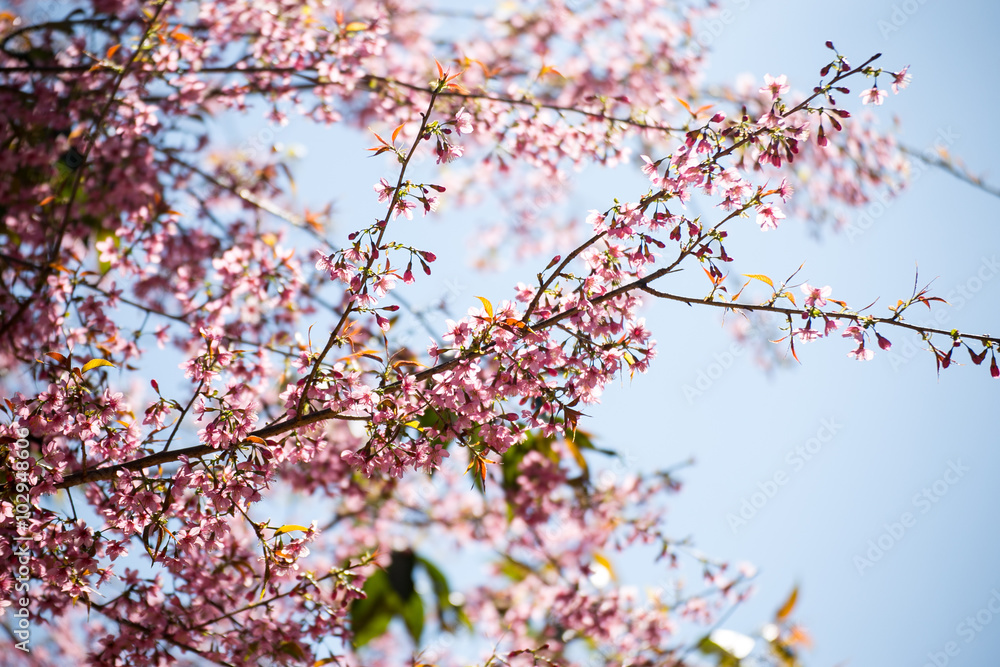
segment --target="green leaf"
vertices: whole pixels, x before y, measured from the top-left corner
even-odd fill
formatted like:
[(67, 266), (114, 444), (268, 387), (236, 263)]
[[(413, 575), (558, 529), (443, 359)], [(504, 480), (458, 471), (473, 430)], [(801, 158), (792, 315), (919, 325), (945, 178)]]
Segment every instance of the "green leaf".
[(425, 618), (423, 601), (419, 594), (412, 594), (409, 598), (402, 606), (400, 613), (408, 632), (415, 644), (419, 645)]
[(404, 603), (408, 602), (415, 592), (415, 585), (413, 579), (413, 575), (416, 557), (412, 550), (404, 550), (402, 551), (392, 551), (390, 563), (385, 571), (392, 589)]
[(392, 618), (399, 606), (398, 598), (392, 591), (388, 576), (384, 570), (377, 570), (366, 581), (363, 588), (366, 597), (352, 601), (349, 615), (354, 636), (353, 643), (355, 647), (360, 647), (385, 633)]
[(499, 565), (499, 569), (500, 573), (512, 581), (517, 582), (523, 581), (528, 575), (532, 573), (532, 570), (519, 562), (505, 555)]

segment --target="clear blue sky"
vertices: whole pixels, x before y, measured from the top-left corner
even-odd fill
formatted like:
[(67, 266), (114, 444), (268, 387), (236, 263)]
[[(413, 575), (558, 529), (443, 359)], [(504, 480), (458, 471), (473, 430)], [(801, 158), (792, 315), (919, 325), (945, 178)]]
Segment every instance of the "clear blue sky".
[[(673, 500), (669, 526), (677, 537), (692, 535), (702, 551), (719, 558), (751, 561), (760, 568), (759, 594), (728, 621), (726, 627), (749, 633), (770, 616), (796, 582), (802, 586), (797, 618), (809, 628), (817, 646), (807, 657), (807, 665), (922, 666), (954, 644), (946, 664), (962, 667), (994, 664), (1000, 652), (1000, 616), (984, 609), (1000, 607), (1000, 531), (991, 515), (1000, 502), (1000, 438), (997, 434), (1000, 382), (967, 362), (938, 376), (929, 353), (896, 364), (885, 352), (866, 364), (847, 359), (848, 344), (838, 337), (799, 348), (802, 362), (764, 375), (750, 353), (737, 354), (721, 375), (713, 366), (733, 344), (717, 313), (669, 303), (652, 303), (646, 316), (661, 351), (650, 373), (610, 390), (587, 425), (605, 445), (624, 451), (637, 468), (664, 467), (693, 456), (698, 464), (684, 473), (685, 490)], [(829, 38), (856, 63), (879, 51), (887, 68), (911, 65), (912, 85), (877, 111), (886, 123), (899, 116), (903, 141), (914, 148), (928, 149), (942, 132), (957, 136), (951, 149), (977, 171), (989, 174), (999, 144), (992, 120), (997, 111), (1000, 5), (983, 2), (852, 0), (832, 4), (758, 0), (722, 0), (732, 19), (715, 38), (711, 81), (730, 81), (739, 73), (786, 75), (800, 89), (813, 86)], [(942, 306), (944, 325), (978, 333), (1000, 333), (1000, 273), (977, 283), (977, 273), (1000, 255), (999, 201), (942, 173), (927, 171), (860, 237), (827, 234), (819, 241), (795, 220), (787, 219), (778, 231), (762, 235), (749, 222), (726, 248), (737, 257), (734, 272), (785, 276), (805, 261), (800, 279), (834, 288), (834, 296), (859, 307), (881, 297), (875, 311), (909, 295), (918, 264), (922, 283), (935, 278), (935, 294), (945, 296), (963, 286), (972, 297), (959, 307)], [(384, 163), (347, 158), (351, 173), (330, 173), (330, 151), (360, 157), (368, 138), (330, 130), (328, 146), (315, 131), (293, 126), (279, 132), (276, 141), (308, 143), (311, 152), (296, 172), (304, 202), (316, 204), (335, 198), (345, 234), (352, 216), (372, 216), (371, 186), (383, 173)], [(454, 291), (454, 313), (463, 314), (479, 294), (496, 301), (510, 296), (512, 283), (538, 269), (481, 277), (464, 265), (465, 240), (489, 214), (443, 217), (414, 233), (435, 235), (440, 263), (418, 291), (402, 293), (422, 304)], [(631, 198), (645, 186), (637, 164), (612, 179), (587, 171), (572, 204), (583, 216), (589, 208), (605, 208), (612, 197)], [(726, 517), (776, 475), (785, 481), (747, 524), (734, 531)], [(892, 547), (861, 573), (855, 560), (879, 541)], [(702, 395), (689, 402), (682, 388), (695, 384), (700, 372), (717, 376)], [(629, 583), (651, 584), (652, 570), (628, 561)], [(919, 346), (919, 338), (893, 332), (892, 341), (901, 353)], [(807, 459), (793, 452), (821, 434), (826, 442)], [(835, 425), (830, 439), (822, 426)]]

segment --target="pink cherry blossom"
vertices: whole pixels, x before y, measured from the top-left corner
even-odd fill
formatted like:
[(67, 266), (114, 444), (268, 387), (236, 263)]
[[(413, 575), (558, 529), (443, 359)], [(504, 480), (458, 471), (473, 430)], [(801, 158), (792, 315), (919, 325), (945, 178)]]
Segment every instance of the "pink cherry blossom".
[(873, 104), (877, 106), (882, 104), (887, 96), (887, 92), (876, 87), (875, 87), (861, 91), (860, 95), (863, 104)]
[(776, 78), (768, 74), (764, 74), (764, 86), (757, 92), (765, 94), (770, 94), (772, 100), (776, 100), (779, 96), (788, 92), (791, 88), (787, 83), (787, 79), (786, 75), (780, 75)]
[(907, 73), (910, 66), (907, 66), (898, 72), (892, 74), (893, 78), (892, 88), (894, 93), (898, 94), (900, 90), (905, 89), (909, 84), (911, 80), (911, 76)]
[(760, 204), (757, 209), (757, 216), (756, 221), (763, 231), (765, 231), (777, 228), (780, 220), (785, 218), (785, 214), (775, 206), (771, 204)]
[(825, 307), (827, 303), (826, 299), (832, 292), (831, 286), (825, 286), (821, 288), (812, 287), (808, 283), (804, 283), (800, 288), (801, 292), (806, 296), (805, 303), (806, 308), (821, 308)]
[(466, 111), (464, 106), (455, 114), (455, 128), (458, 135), (469, 134), (474, 131), (473, 118), (472, 114)]

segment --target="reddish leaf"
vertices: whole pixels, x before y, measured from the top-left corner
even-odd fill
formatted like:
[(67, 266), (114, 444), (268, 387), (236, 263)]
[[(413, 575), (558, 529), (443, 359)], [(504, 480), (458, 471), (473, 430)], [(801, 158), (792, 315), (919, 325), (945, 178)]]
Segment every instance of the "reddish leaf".
[(969, 354), (972, 360), (975, 365), (981, 365), (981, 364), (985, 358), (988, 348), (984, 348), (979, 354), (974, 353), (971, 347), (968, 347)]

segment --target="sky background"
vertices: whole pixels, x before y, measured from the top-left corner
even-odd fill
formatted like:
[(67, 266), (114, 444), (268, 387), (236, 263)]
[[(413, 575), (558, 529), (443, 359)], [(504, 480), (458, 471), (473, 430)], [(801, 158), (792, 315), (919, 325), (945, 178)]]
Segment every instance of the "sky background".
[[(846, 357), (852, 346), (838, 336), (797, 348), (801, 360), (765, 374), (750, 351), (730, 355), (733, 338), (716, 311), (657, 301), (646, 306), (647, 320), (660, 352), (649, 374), (610, 387), (583, 427), (598, 435), (599, 445), (617, 448), (636, 471), (665, 467), (693, 457), (697, 464), (683, 472), (684, 491), (673, 499), (668, 528), (675, 537), (691, 535), (701, 550), (716, 558), (756, 564), (758, 594), (726, 621), (725, 628), (754, 633), (797, 584), (802, 588), (796, 618), (810, 630), (816, 647), (806, 655), (806, 665), (927, 665), (969, 667), (995, 663), (1000, 653), (1000, 617), (987, 610), (991, 599), (1000, 610), (1000, 532), (994, 515), (1000, 501), (997, 413), (1000, 383), (961, 354), (962, 365), (937, 376), (931, 354), (919, 351), (919, 337), (882, 329), (895, 347), (864, 364)], [(709, 81), (732, 82), (738, 74), (786, 74), (794, 88), (810, 89), (829, 53), (822, 44), (829, 38), (855, 65), (877, 51), (884, 54), (880, 64), (894, 71), (909, 63), (913, 82), (876, 111), (886, 124), (899, 117), (904, 144), (928, 151), (941, 136), (953, 137), (951, 152), (994, 183), (1000, 183), (993, 166), (998, 143), (991, 119), (997, 111), (1000, 5), (982, 2), (848, 0), (836, 3), (734, 0), (719, 3), (732, 20), (715, 25)], [(805, 261), (797, 280), (833, 287), (833, 296), (858, 307), (880, 298), (875, 313), (911, 294), (916, 266), (922, 285), (934, 278), (933, 293), (944, 298), (963, 286), (973, 298), (940, 307), (942, 327), (983, 334), (1000, 332), (1000, 271), (981, 282), (976, 274), (1000, 257), (997, 199), (938, 171), (916, 167), (914, 184), (860, 235), (826, 233), (820, 239), (791, 217), (776, 231), (763, 234), (750, 222), (734, 230), (727, 248), (737, 259), (732, 272), (788, 276)], [(277, 132), (275, 142), (304, 144), (309, 151), (296, 170), (301, 202), (315, 208), (334, 199), (341, 236), (375, 213), (372, 184), (385, 174), (385, 162), (360, 160), (370, 139), (344, 128), (324, 130), (294, 124)], [(451, 215), (446, 211), (414, 229), (440, 257), (434, 275), (401, 293), (419, 306), (446, 298), (458, 317), (482, 295), (495, 302), (512, 296), (512, 284), (538, 268), (483, 275), (470, 270), (467, 240), (497, 215), (487, 211)], [(648, 186), (636, 163), (611, 173), (585, 170), (566, 209), (584, 217), (589, 208), (605, 209), (613, 196), (632, 201)], [(778, 474), (785, 481), (747, 523), (734, 530), (728, 517)], [(653, 584), (657, 576), (645, 557), (615, 562), (624, 583)], [(826, 443), (800, 467), (789, 459), (790, 452), (822, 434)], [(879, 539), (891, 547), (868, 568), (857, 563)], [(246, 138), (246, 125), (231, 126), (228, 140), (235, 146)], [(700, 396), (690, 396), (701, 374), (712, 379)], [(859, 83), (853, 82), (849, 109), (858, 110)], [(890, 530), (909, 511), (911, 525)], [(927, 487), (936, 502), (914, 499)], [(979, 625), (961, 625), (979, 613)]]

